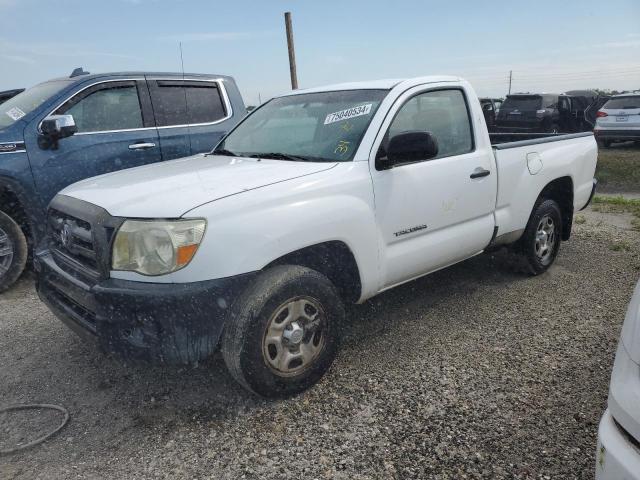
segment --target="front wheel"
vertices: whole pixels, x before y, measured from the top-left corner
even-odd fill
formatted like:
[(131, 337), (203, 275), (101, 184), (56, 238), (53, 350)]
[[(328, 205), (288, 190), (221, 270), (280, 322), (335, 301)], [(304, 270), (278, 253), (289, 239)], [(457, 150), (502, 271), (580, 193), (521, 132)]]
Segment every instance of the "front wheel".
[(229, 314), (222, 340), (222, 353), (229, 372), (245, 388), (263, 397), (287, 397), (302, 392), (320, 380), (332, 364), (338, 349), (340, 326), (344, 318), (344, 306), (333, 284), (319, 272), (304, 267), (284, 265), (272, 268), (262, 273), (235, 302)]
[(27, 241), (24, 233), (16, 222), (11, 217), (0, 211), (0, 292), (7, 290), (19, 277), (24, 270), (27, 261), (28, 251)]
[(549, 199), (544, 199), (536, 204), (530, 218), (523, 235), (519, 242), (519, 250), (527, 262), (530, 270), (533, 275), (537, 275), (546, 271), (554, 261), (560, 248), (562, 229), (562, 220), (560, 208), (556, 201)]

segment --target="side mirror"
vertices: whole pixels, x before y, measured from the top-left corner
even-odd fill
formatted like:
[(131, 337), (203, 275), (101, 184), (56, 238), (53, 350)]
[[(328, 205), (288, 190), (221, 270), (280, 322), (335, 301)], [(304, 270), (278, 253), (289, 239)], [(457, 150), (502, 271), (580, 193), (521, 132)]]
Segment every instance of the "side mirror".
[(59, 140), (74, 135), (78, 130), (72, 115), (50, 115), (43, 120), (41, 126), (41, 134), (39, 140), (40, 147), (45, 149), (49, 148), (53, 149), (57, 149)]
[(425, 160), (435, 157), (438, 153), (438, 146), (436, 138), (429, 132), (423, 131), (408, 131), (396, 135), (390, 139), (386, 152), (379, 152), (378, 156), (376, 159), (376, 165), (379, 170), (389, 169), (398, 164), (408, 163)]
[(493, 106), (489, 103), (487, 103), (483, 105), (482, 108), (483, 111), (491, 111), (493, 110)]

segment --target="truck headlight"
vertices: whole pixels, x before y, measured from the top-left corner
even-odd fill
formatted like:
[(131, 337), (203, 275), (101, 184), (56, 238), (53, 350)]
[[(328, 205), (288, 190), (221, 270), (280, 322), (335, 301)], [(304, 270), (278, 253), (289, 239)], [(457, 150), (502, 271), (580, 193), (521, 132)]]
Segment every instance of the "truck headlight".
[(167, 274), (185, 267), (191, 260), (195, 254), (205, 232), (206, 224), (205, 219), (191, 219), (187, 220), (126, 220), (118, 230), (113, 244), (112, 259), (112, 270), (132, 271), (151, 276)]

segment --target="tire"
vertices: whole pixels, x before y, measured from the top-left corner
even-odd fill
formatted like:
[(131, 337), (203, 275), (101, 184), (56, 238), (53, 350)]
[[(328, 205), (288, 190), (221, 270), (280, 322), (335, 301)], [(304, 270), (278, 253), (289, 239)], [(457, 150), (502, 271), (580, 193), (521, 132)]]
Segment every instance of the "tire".
[(335, 287), (326, 277), (314, 270), (298, 266), (282, 265), (264, 271), (252, 282), (231, 307), (221, 342), (222, 355), (229, 371), (236, 381), (248, 390), (260, 396), (270, 398), (283, 398), (298, 394), (315, 384), (327, 372), (335, 357), (339, 346), (340, 328), (345, 316), (344, 306)]
[(524, 233), (518, 243), (518, 251), (524, 257), (532, 275), (538, 275), (545, 272), (554, 262), (559, 250), (562, 236), (562, 222), (561, 211), (558, 203), (550, 199), (541, 199), (536, 203)]
[(554, 134), (558, 134), (560, 133), (560, 129), (559, 126), (554, 124), (549, 128), (548, 133)]
[(24, 233), (18, 224), (4, 212), (0, 211), (0, 293), (11, 287), (20, 276), (24, 270), (26, 265), (28, 254), (28, 249), (27, 240)]

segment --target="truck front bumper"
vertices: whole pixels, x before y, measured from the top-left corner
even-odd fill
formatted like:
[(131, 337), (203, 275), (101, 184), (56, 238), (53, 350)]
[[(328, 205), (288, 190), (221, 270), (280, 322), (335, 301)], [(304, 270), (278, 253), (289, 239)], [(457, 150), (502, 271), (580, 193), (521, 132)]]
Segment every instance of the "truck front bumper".
[(129, 358), (161, 363), (182, 364), (194, 363), (211, 355), (216, 349), (222, 332), (227, 311), (236, 295), (254, 275), (248, 274), (228, 278), (183, 284), (147, 283), (113, 279), (90, 281), (74, 272), (58, 265), (49, 251), (36, 254), (37, 290), (40, 298), (61, 321), (86, 340), (97, 343), (103, 350)]

